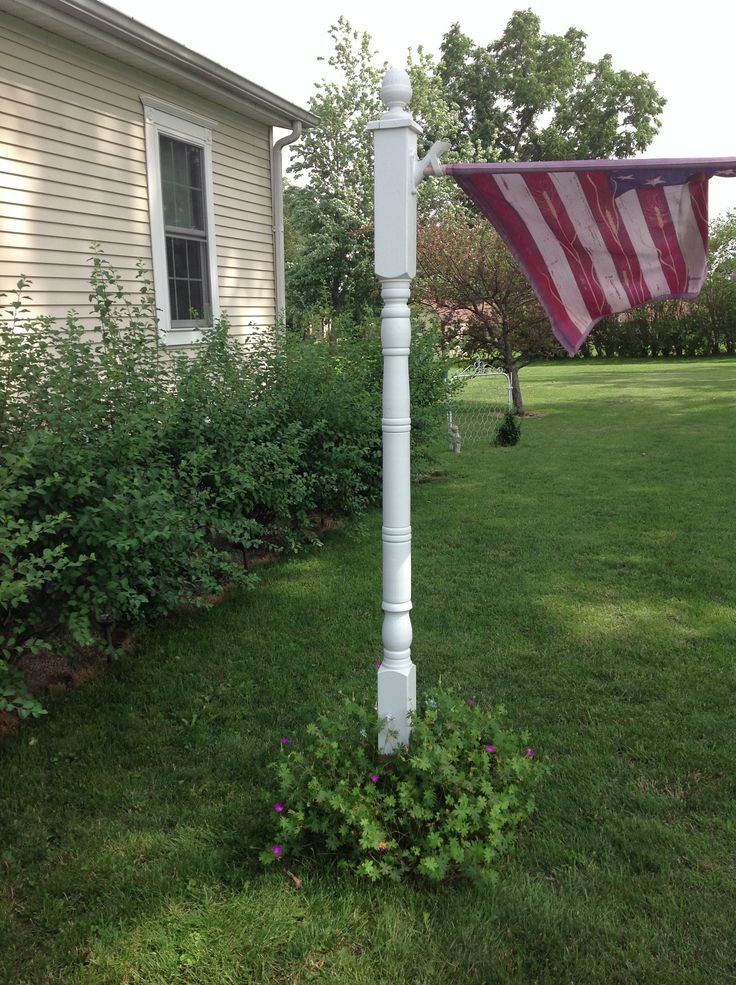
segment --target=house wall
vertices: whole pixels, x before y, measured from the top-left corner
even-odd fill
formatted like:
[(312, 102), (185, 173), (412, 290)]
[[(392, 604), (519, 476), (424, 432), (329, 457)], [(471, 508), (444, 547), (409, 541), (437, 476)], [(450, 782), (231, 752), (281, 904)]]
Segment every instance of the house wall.
[(220, 308), (230, 319), (234, 335), (246, 335), (254, 324), (265, 327), (274, 324), (275, 311), (269, 127), (119, 62), (49, 33), (0, 11), (0, 291), (8, 291), (22, 274), (33, 279), (31, 312), (64, 317), (70, 306), (87, 316), (90, 311), (88, 279), (90, 243), (97, 240), (131, 292), (136, 292), (136, 262), (140, 257), (151, 270), (151, 248), (145, 155), (143, 93), (215, 120), (212, 150), (216, 239)]

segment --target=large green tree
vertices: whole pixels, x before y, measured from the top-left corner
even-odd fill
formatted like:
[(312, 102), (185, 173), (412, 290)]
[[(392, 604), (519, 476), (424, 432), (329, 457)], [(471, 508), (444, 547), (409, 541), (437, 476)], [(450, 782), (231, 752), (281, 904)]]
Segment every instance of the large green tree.
[[(585, 33), (572, 28), (563, 36), (542, 34), (538, 17), (530, 11), (515, 12), (498, 42), (479, 47), (455, 25), (446, 33), (439, 61), (421, 49), (408, 53), (407, 66), (413, 85), (412, 113), (425, 131), (419, 142), (420, 155), (433, 139), (450, 139), (453, 150), (444, 160), (523, 159), (622, 156), (644, 149), (658, 130), (658, 116), (665, 102), (646, 75), (613, 70), (610, 55), (593, 64), (585, 58)], [(366, 125), (381, 115), (380, 84), (386, 65), (377, 61), (369, 35), (357, 33), (343, 17), (329, 30), (334, 50), (328, 59), (329, 77), (318, 82), (309, 108), (321, 118), (321, 126), (308, 131), (294, 147), (290, 172), (298, 181), (286, 193), (286, 217), (296, 248), (287, 261), (287, 321), (297, 329), (343, 320), (359, 321), (380, 311), (380, 299), (373, 271), (373, 210), (372, 139)], [(428, 181), (419, 188), (420, 224), (448, 216), (462, 217), (473, 210), (452, 181)]]
[(614, 69), (610, 53), (595, 62), (587, 60), (585, 49), (586, 33), (572, 27), (563, 35), (543, 34), (539, 17), (530, 10), (514, 12), (499, 40), (486, 45), (475, 44), (455, 22), (443, 39), (438, 70), (451, 102), (458, 107), (465, 134), (494, 160), (547, 160), (627, 157), (646, 148), (659, 130), (659, 117), (666, 102), (646, 74)]

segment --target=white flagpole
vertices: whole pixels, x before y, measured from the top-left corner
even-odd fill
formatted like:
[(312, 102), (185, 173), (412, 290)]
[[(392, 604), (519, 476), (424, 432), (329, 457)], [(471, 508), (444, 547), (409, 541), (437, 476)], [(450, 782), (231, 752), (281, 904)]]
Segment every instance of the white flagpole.
[(411, 281), (416, 272), (416, 185), (427, 174), (442, 174), (437, 155), (450, 146), (438, 143), (423, 162), (417, 162), (417, 136), (421, 131), (407, 110), (412, 92), (409, 77), (402, 69), (390, 68), (384, 77), (380, 97), (387, 108), (380, 120), (368, 125), (374, 134), (375, 181), (375, 271), (380, 280), (383, 301), (381, 334), (384, 360), (382, 428), (383, 434), (383, 633), (384, 657), (378, 673), (378, 716), (385, 724), (379, 739), (379, 748), (386, 753), (410, 741), (409, 713), (416, 708), (416, 668), (411, 659), (412, 627), (411, 623), (410, 400), (408, 363), (411, 335), (409, 300)]
[(381, 333), (384, 360), (382, 428), (383, 436), (383, 633), (384, 656), (378, 672), (378, 716), (385, 724), (379, 739), (379, 749), (388, 754), (398, 745), (408, 745), (410, 730), (408, 714), (416, 708), (416, 669), (411, 659), (412, 626), (411, 622), (410, 403), (408, 363), (411, 334), (409, 305), (410, 283), (416, 272), (416, 189), (414, 179), (418, 128), (407, 109), (412, 94), (407, 72), (393, 67), (385, 74), (380, 96), (387, 109), (379, 121), (368, 125), (374, 133), (375, 171), (375, 272), (380, 279), (383, 301)]

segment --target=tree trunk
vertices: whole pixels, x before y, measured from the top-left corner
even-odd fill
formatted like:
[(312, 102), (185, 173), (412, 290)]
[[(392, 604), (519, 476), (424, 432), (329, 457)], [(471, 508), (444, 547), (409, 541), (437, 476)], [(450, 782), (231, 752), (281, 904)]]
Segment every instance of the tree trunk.
[(512, 388), (512, 399), (515, 412), (520, 416), (524, 413), (523, 401), (522, 396), (517, 364), (514, 356), (513, 349), (510, 337), (510, 325), (504, 320), (502, 327), (502, 337), (504, 370), (511, 376)]
[(512, 398), (515, 412), (519, 415), (523, 415), (524, 411), (524, 408), (521, 389), (520, 385), (518, 369), (514, 361), (514, 363), (511, 369), (512, 391)]

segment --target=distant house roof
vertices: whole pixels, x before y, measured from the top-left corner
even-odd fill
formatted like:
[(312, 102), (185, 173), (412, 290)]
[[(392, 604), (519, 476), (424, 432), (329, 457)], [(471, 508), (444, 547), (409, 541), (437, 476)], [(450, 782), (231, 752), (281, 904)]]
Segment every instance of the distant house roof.
[(0, 0), (0, 9), (52, 32), (165, 79), (220, 104), (273, 126), (289, 128), (296, 121), (306, 127), (318, 125), (318, 117), (123, 14), (98, 0)]

